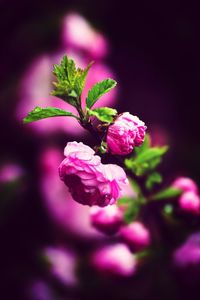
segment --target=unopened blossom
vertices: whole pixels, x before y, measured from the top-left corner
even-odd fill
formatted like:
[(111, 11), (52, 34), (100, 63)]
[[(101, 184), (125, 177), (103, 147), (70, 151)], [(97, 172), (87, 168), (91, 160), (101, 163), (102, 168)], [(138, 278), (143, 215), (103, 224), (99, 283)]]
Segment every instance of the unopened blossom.
[(177, 248), (173, 255), (173, 260), (176, 266), (180, 267), (184, 267), (191, 266), (200, 265), (200, 233), (198, 232), (193, 234), (178, 248)]
[(183, 192), (186, 192), (191, 191), (196, 193), (198, 192), (198, 188), (196, 184), (191, 178), (185, 177), (179, 177), (173, 182), (172, 186), (175, 188), (179, 189)]
[(139, 251), (150, 245), (151, 239), (149, 230), (140, 222), (136, 221), (124, 226), (120, 229), (120, 235), (124, 241), (125, 242), (135, 251)]
[(75, 253), (68, 249), (61, 247), (48, 247), (44, 250), (44, 254), (49, 264), (50, 271), (52, 274), (54, 276), (60, 281), (64, 284), (70, 286), (74, 286), (76, 285), (78, 280), (76, 275), (77, 259)]
[(13, 182), (19, 179), (23, 176), (24, 171), (23, 170), (19, 165), (12, 163), (7, 163), (0, 167), (0, 183), (6, 183)]
[(125, 277), (133, 275), (136, 271), (137, 267), (137, 262), (135, 256), (131, 253), (129, 249), (126, 245), (122, 243), (118, 243), (118, 244), (106, 246), (97, 250), (92, 255), (91, 259), (91, 263), (96, 270), (103, 275), (107, 275), (107, 276), (111, 275), (120, 276), (125, 276)]
[(192, 191), (189, 191), (182, 194), (179, 199), (179, 205), (182, 210), (186, 212), (193, 213), (191, 214), (199, 215), (200, 213), (200, 199), (199, 195)]
[(117, 118), (112, 125), (110, 125), (108, 129), (106, 141), (108, 146), (108, 150), (113, 154), (124, 155), (131, 153), (135, 146), (141, 146), (144, 140), (146, 127), (143, 121), (142, 121), (136, 116), (131, 115), (129, 112), (125, 112), (118, 116)]
[(94, 150), (80, 142), (81, 143), (73, 142), (69, 142), (65, 148), (64, 153), (66, 157), (60, 165), (59, 170), (60, 178), (68, 187), (73, 199), (82, 204), (91, 206), (93, 205), (97, 205), (102, 207), (110, 204), (114, 204), (120, 196), (121, 192), (123, 186), (128, 183), (126, 175), (123, 169), (117, 165), (111, 164), (103, 165), (101, 162), (101, 158), (95, 154)]
[(107, 205), (109, 206), (103, 207), (93, 206), (90, 211), (90, 215), (91, 223), (94, 227), (104, 233), (109, 234), (115, 234), (119, 229), (123, 222), (123, 214), (119, 207), (116, 205)]

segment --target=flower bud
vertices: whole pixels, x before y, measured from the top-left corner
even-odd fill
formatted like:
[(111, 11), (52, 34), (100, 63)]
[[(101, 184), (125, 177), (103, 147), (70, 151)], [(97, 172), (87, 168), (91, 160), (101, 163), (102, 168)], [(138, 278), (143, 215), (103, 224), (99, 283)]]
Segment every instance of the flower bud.
[(107, 207), (101, 208), (97, 206), (93, 206), (90, 211), (90, 215), (91, 223), (95, 228), (102, 232), (106, 234), (115, 234), (119, 229), (122, 224), (123, 220), (123, 214), (121, 210), (115, 205), (108, 205)]
[(126, 155), (132, 152), (133, 148), (136, 146), (140, 146), (143, 142), (144, 140), (146, 127), (144, 123), (136, 116), (131, 115), (128, 111), (118, 116), (117, 118), (113, 124), (109, 126), (107, 134), (106, 143), (107, 141), (108, 149), (112, 154), (125, 155)]
[(200, 213), (200, 198), (196, 193), (192, 191), (189, 191), (182, 194), (179, 199), (179, 205), (182, 210), (186, 212), (193, 213), (191, 214), (199, 215)]
[(104, 275), (125, 276), (130, 276), (134, 274), (136, 270), (137, 264), (136, 258), (134, 256), (130, 251), (127, 246), (121, 243), (113, 245), (107, 246), (105, 246), (97, 250), (92, 256), (91, 261), (92, 264), (96, 269), (98, 271)]
[(173, 255), (173, 260), (176, 266), (181, 267), (191, 266), (193, 265), (200, 264), (200, 232), (192, 234), (178, 249), (177, 248)]
[(150, 245), (150, 240), (151, 240), (149, 231), (142, 223), (138, 222), (133, 222), (128, 225), (123, 226), (120, 231), (120, 234), (122, 238), (130, 247), (133, 251), (139, 251)]
[(61, 164), (59, 168), (59, 172), (61, 180), (63, 180), (68, 187), (73, 199), (82, 204), (91, 206), (96, 205), (103, 207), (110, 204), (114, 204), (119, 197), (123, 186), (129, 182), (124, 171), (122, 168), (116, 165), (112, 164), (103, 165), (101, 162), (101, 158), (95, 154), (94, 150), (87, 146), (82, 143), (70, 142), (65, 148), (64, 153), (66, 157)]
[(196, 184), (192, 179), (185, 177), (180, 177), (176, 179), (172, 185), (175, 188), (179, 189), (184, 192), (192, 191), (196, 193), (198, 192), (198, 188)]
[(49, 268), (52, 275), (64, 284), (70, 286), (74, 286), (76, 285), (78, 280), (76, 276), (77, 258), (74, 252), (71, 251), (71, 250), (60, 247), (48, 247), (44, 250), (44, 254), (49, 264)]

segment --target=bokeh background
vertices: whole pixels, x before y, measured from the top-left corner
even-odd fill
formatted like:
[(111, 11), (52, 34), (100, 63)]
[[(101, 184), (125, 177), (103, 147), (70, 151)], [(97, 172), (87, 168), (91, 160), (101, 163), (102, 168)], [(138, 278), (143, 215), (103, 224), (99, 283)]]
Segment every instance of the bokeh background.
[[(162, 144), (169, 143), (171, 147), (162, 167), (162, 171), (168, 182), (177, 175), (187, 175), (199, 182), (200, 157), (199, 128), (199, 99), (200, 61), (199, 30), (200, 26), (198, 5), (194, 2), (179, 3), (179, 1), (168, 2), (110, 1), (75, 0), (71, 1), (52, 0), (18, 1), (11, 2), (2, 0), (0, 4), (1, 44), (0, 54), (1, 64), (0, 97), (1, 149), (0, 160), (2, 185), (1, 189), (0, 218), (1, 243), (0, 252), (0, 283), (1, 287), (0, 298), (5, 299), (31, 299), (35, 300), (74, 299), (88, 299), (105, 297), (121, 299), (163, 299), (198, 299), (198, 280), (192, 285), (185, 286), (181, 280), (165, 266), (162, 273), (164, 277), (161, 281), (158, 269), (167, 263), (161, 260), (152, 264), (151, 269), (155, 275), (153, 283), (143, 273), (134, 283), (121, 281), (117, 290), (115, 284), (102, 281), (97, 287), (93, 282), (91, 273), (82, 268), (82, 285), (77, 288), (75, 278), (70, 277), (61, 282), (50, 276), (50, 272), (41, 255), (44, 248), (60, 246), (70, 248), (70, 258), (74, 250), (83, 258), (88, 255), (88, 249), (102, 237), (97, 238), (95, 233), (78, 232), (80, 212), (73, 212), (73, 207), (63, 216), (59, 215), (62, 208), (56, 210), (57, 191), (52, 168), (62, 160), (62, 150), (68, 140), (72, 140), (75, 133), (77, 140), (91, 141), (89, 137), (69, 130), (47, 133), (45, 128), (40, 131), (24, 126), (20, 120), (18, 111), (30, 103), (37, 93), (31, 92), (36, 82), (42, 90), (40, 98), (44, 96), (45, 77), (48, 81), (48, 67), (65, 52), (79, 57), (83, 65), (93, 58), (101, 67), (102, 76), (109, 74), (118, 80), (118, 88), (116, 94), (106, 100), (121, 111), (129, 111), (144, 120), (154, 140)], [(105, 54), (96, 54), (87, 49), (78, 50), (62, 40), (63, 19), (71, 12), (80, 14), (105, 37), (108, 50)], [(40, 71), (33, 71), (38, 65), (45, 70), (39, 79), (23, 80), (35, 72), (39, 77)], [(60, 220), (66, 217), (75, 220), (73, 225)], [(36, 99), (35, 105), (39, 104)]]

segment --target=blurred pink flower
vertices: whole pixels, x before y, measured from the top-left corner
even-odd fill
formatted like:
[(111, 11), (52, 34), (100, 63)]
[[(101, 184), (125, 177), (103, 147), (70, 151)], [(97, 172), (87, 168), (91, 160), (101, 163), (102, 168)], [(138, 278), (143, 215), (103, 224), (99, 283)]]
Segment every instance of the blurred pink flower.
[[(85, 239), (105, 239), (106, 237), (92, 226), (90, 220), (90, 206), (81, 205), (73, 200), (67, 188), (60, 179), (58, 175), (57, 167), (63, 159), (62, 151), (57, 147), (55, 148), (48, 148), (42, 152), (40, 157), (39, 166), (41, 171), (40, 182), (40, 187), (42, 195), (49, 213), (53, 220), (63, 229), (67, 232), (73, 234), (73, 236)], [(136, 195), (129, 184), (122, 189), (122, 195), (126, 196), (135, 197)]]
[(91, 263), (95, 269), (104, 275), (125, 276), (125, 277), (133, 275), (136, 271), (137, 267), (137, 263), (136, 259), (132, 253), (130, 251), (127, 246), (121, 243), (113, 245), (112, 245), (101, 247), (103, 248), (98, 249), (92, 254), (91, 259)]
[(140, 222), (136, 221), (124, 226), (120, 229), (120, 235), (124, 241), (125, 242), (130, 246), (132, 250), (137, 251), (143, 250), (144, 248), (149, 246), (151, 241), (150, 233), (149, 230)]
[(145, 134), (146, 127), (144, 123), (136, 116), (134, 116), (127, 112), (125, 112), (118, 116), (117, 118), (112, 125), (109, 126), (107, 135), (106, 140), (108, 147), (108, 151), (109, 149), (112, 154), (125, 155), (126, 155), (132, 152), (132, 151), (135, 146), (139, 146), (143, 143)]
[(176, 266), (181, 267), (193, 266), (199, 264), (200, 264), (200, 232), (192, 234), (188, 239), (187, 239), (185, 243), (184, 243), (174, 252), (173, 256), (173, 260)]
[(59, 170), (60, 177), (63, 182), (67, 185), (72, 196), (76, 201), (82, 204), (91, 206), (93, 205), (97, 205), (102, 207), (110, 204), (114, 204), (121, 194), (122, 186), (128, 183), (126, 175), (123, 169), (117, 165), (109, 164), (105, 165), (101, 163), (101, 158), (95, 154), (94, 150), (88, 146), (81, 143), (73, 142), (69, 142), (65, 148), (64, 153), (66, 157), (60, 165)]
[(180, 207), (183, 211), (197, 215), (199, 215), (200, 213), (200, 199), (199, 195), (198, 195), (193, 191), (187, 191), (189, 192), (185, 192), (180, 196), (179, 201), (179, 205)]
[(179, 189), (184, 192), (188, 192), (191, 191), (195, 193), (199, 192), (198, 191), (198, 188), (196, 184), (191, 178), (185, 177), (179, 177), (173, 182), (172, 187)]
[(89, 57), (96, 58), (102, 58), (107, 54), (108, 50), (108, 44), (106, 38), (99, 32), (94, 29), (85, 18), (77, 13), (73, 12), (66, 15), (63, 20), (61, 33), (61, 37), (63, 46), (68, 47), (70, 46), (76, 49), (83, 51), (87, 53)]
[(7, 163), (0, 167), (0, 183), (6, 183), (13, 182), (19, 179), (24, 173), (23, 169), (18, 165), (13, 163)]
[(78, 282), (78, 279), (76, 274), (77, 262), (77, 258), (74, 252), (68, 249), (61, 247), (47, 247), (44, 251), (43, 253), (49, 264), (50, 271), (52, 274), (54, 276), (64, 284), (68, 286), (76, 286)]
[(96, 229), (106, 234), (115, 234), (119, 229), (123, 222), (123, 214), (119, 207), (116, 205), (108, 205), (107, 207), (101, 208), (97, 206), (93, 206), (90, 211), (90, 215), (91, 223)]

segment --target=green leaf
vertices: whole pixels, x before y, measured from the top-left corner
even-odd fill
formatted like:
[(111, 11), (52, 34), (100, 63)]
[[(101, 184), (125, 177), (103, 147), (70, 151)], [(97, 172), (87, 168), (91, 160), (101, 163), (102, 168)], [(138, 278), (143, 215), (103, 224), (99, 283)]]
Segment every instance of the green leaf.
[(129, 159), (125, 159), (125, 164), (127, 168), (132, 170), (133, 173), (137, 176), (142, 176), (149, 172), (150, 171), (154, 170), (160, 163), (163, 155), (167, 152), (168, 148), (168, 146), (165, 146), (161, 147), (154, 147), (148, 148), (144, 150), (135, 157), (134, 156)]
[(182, 191), (178, 189), (171, 187), (169, 187), (161, 191), (153, 196), (152, 195), (152, 200), (160, 200), (172, 198), (176, 197), (180, 195), (181, 195)]
[(128, 224), (135, 220), (136, 219), (138, 215), (140, 210), (140, 206), (138, 202), (134, 199), (132, 199), (132, 203), (130, 203), (124, 214), (124, 221)]
[(150, 148), (151, 138), (150, 140), (150, 136), (151, 135), (147, 134), (146, 133), (144, 141), (140, 147), (135, 147), (134, 152), (135, 150), (136, 155), (138, 155), (147, 149)]
[(106, 79), (100, 82), (99, 82), (93, 86), (91, 90), (89, 90), (88, 95), (86, 100), (86, 104), (88, 108), (90, 108), (95, 104), (98, 99), (106, 93), (108, 92), (115, 87), (117, 83), (115, 80), (111, 79)]
[(138, 196), (142, 196), (142, 192), (140, 187), (138, 183), (134, 180), (129, 177), (128, 179), (132, 188), (133, 188), (133, 190)]
[(113, 122), (113, 115), (114, 117), (117, 113), (117, 110), (112, 108), (106, 107), (99, 107), (101, 108), (97, 108), (92, 110), (89, 109), (87, 110), (89, 115), (91, 116), (95, 116), (97, 118), (101, 121), (104, 122), (109, 123)]
[(117, 203), (120, 207), (120, 205), (125, 205), (123, 204), (129, 205), (133, 203), (134, 199), (129, 197), (120, 197), (122, 198), (118, 199)]
[(64, 56), (60, 64), (61, 65), (54, 65), (53, 73), (56, 77), (58, 81), (53, 83), (55, 87), (51, 94), (60, 98), (66, 102), (76, 107), (77, 107), (78, 101), (80, 101), (80, 97), (85, 84), (85, 81), (89, 70), (92, 64), (91, 62), (85, 69), (77, 68), (76, 69), (75, 63), (74, 61), (66, 56)]
[(32, 111), (28, 113), (27, 117), (24, 118), (23, 121), (25, 124), (28, 123), (32, 122), (46, 118), (60, 116), (68, 116), (73, 117), (77, 119), (79, 119), (78, 117), (74, 115), (70, 112), (65, 111), (58, 108), (50, 107), (42, 108), (38, 106), (33, 109)]
[(146, 181), (145, 184), (146, 188), (150, 190), (153, 188), (154, 184), (158, 183), (156, 184), (158, 184), (162, 182), (162, 178), (161, 174), (157, 172), (154, 172), (152, 173), (148, 176)]
[(173, 212), (173, 206), (170, 204), (166, 204), (163, 209), (163, 213), (166, 215), (171, 215)]

